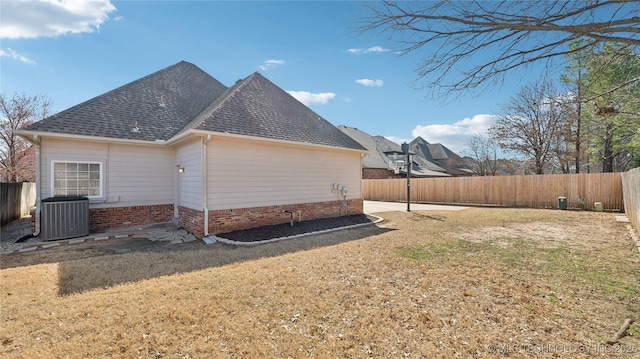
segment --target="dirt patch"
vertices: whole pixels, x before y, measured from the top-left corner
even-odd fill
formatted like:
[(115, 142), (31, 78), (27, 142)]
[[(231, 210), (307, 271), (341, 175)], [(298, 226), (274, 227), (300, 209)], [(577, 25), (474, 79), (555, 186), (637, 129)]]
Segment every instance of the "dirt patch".
[(592, 244), (595, 242), (610, 240), (602, 232), (601, 224), (597, 223), (576, 223), (532, 222), (530, 223), (511, 223), (507, 225), (499, 226), (490, 226), (449, 233), (452, 237), (475, 242), (493, 242), (502, 246), (507, 246), (511, 245), (518, 240), (523, 240), (535, 242), (535, 244), (546, 248), (554, 248), (562, 246), (583, 246)]

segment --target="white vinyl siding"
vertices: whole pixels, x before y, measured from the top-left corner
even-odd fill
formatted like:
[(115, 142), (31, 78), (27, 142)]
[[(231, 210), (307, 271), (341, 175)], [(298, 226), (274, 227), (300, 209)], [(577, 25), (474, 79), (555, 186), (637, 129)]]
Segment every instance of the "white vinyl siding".
[(111, 144), (109, 148), (109, 161), (108, 168), (110, 197), (118, 200), (120, 205), (128, 206), (166, 204), (174, 203), (175, 177), (177, 170), (175, 166), (175, 151), (171, 148), (155, 146), (117, 145)]
[(175, 181), (175, 151), (171, 148), (160, 146), (135, 145), (73, 140), (67, 140), (43, 138), (41, 148), (41, 199), (54, 196), (52, 181), (54, 177), (54, 162), (100, 163), (102, 174), (102, 192), (99, 197), (91, 198), (91, 208), (98, 208), (145, 205), (169, 204), (174, 203)]
[(343, 200), (342, 195), (331, 191), (331, 185), (335, 183), (348, 187), (347, 199), (361, 199), (361, 157), (359, 152), (353, 151), (312, 146), (276, 143), (267, 141), (254, 141), (219, 137), (211, 140), (208, 145), (208, 209), (249, 208), (253, 207)]
[(181, 144), (176, 150), (176, 163), (184, 168), (184, 172), (178, 174), (178, 205), (184, 206), (192, 209), (201, 210), (203, 206), (202, 183), (202, 138), (197, 138), (196, 140), (190, 141), (185, 144)]
[[(301, 144), (291, 144), (268, 141), (213, 136), (207, 144), (207, 207), (212, 210), (308, 203), (342, 200), (343, 194), (331, 191), (331, 185), (335, 183), (348, 188), (347, 199), (361, 199), (361, 155), (358, 151)], [(193, 139), (172, 147), (157, 145), (141, 145), (43, 138), (41, 149), (41, 198), (53, 197), (54, 162), (99, 163), (101, 171), (101, 195), (91, 199), (91, 208), (97, 208), (165, 204), (173, 203), (197, 210), (203, 210), (202, 138)], [(177, 164), (184, 168), (184, 173), (177, 173)]]

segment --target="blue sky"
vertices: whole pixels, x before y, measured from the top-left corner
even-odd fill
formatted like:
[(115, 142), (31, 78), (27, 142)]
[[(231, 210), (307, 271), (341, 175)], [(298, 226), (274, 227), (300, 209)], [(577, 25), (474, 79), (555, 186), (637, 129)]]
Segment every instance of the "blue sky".
[(305, 2), (131, 1), (45, 1), (41, 2), (2, 0), (1, 5), (0, 38), (0, 91), (6, 95), (15, 93), (44, 94), (52, 100), (55, 113), (183, 60), (193, 63), (227, 86), (257, 71), (288, 92), (335, 125), (353, 126), (372, 135), (382, 135), (399, 143), (420, 136), (432, 143), (442, 143), (461, 155), (472, 133), (484, 133), (492, 121), (492, 116), (524, 82), (522, 76), (514, 76), (514, 81), (494, 90), (447, 102), (430, 100), (413, 86), (420, 52), (400, 57), (393, 51), (394, 45), (385, 38), (371, 34), (359, 35), (351, 30), (366, 12), (357, 2)]

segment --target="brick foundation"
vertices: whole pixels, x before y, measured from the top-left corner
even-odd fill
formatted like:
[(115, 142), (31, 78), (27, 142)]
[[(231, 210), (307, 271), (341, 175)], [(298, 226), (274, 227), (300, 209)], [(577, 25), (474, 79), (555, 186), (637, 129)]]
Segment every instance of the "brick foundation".
[(117, 228), (150, 224), (170, 222), (173, 218), (173, 212), (174, 208), (173, 204), (166, 204), (162, 205), (136, 206), (104, 208), (95, 208), (89, 209), (89, 228), (91, 232), (101, 231), (112, 228)]
[[(173, 204), (166, 204), (164, 205), (137, 206), (89, 209), (89, 228), (90, 232), (97, 232), (106, 230), (112, 228), (118, 228), (170, 222), (173, 218)], [(34, 209), (31, 213), (31, 223), (32, 233), (35, 233), (36, 225), (36, 212)]]
[(194, 235), (199, 238), (204, 238), (204, 211), (199, 211), (182, 206), (178, 206), (178, 219), (179, 225)]
[[(290, 215), (283, 211), (294, 211), (294, 221), (298, 221), (298, 211), (300, 211), (303, 220), (336, 217), (363, 213), (363, 199), (348, 200), (348, 213), (344, 201), (334, 201), (298, 204), (271, 206), (209, 211), (209, 233), (213, 234), (277, 224), (290, 222)], [(203, 212), (179, 206), (179, 223), (190, 232), (201, 238), (204, 234), (202, 229), (204, 216)]]

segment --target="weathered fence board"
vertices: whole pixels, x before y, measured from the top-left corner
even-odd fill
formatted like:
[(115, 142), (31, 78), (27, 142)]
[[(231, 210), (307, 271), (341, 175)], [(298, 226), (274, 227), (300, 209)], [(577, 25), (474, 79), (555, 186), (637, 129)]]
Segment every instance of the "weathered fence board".
[(624, 191), (623, 195), (624, 199), (625, 210), (627, 217), (634, 226), (640, 235), (640, 168), (636, 168), (622, 174), (623, 189)]
[[(621, 173), (591, 173), (589, 174), (568, 174), (516, 176), (455, 177), (451, 178), (412, 178), (410, 182), (411, 192), (411, 201), (418, 202), (488, 205), (539, 208), (558, 208), (558, 197), (566, 197), (568, 209), (593, 209), (596, 202), (601, 202), (606, 211), (624, 211), (624, 206)], [(407, 179), (364, 179), (362, 185), (363, 198), (367, 200), (406, 201)]]
[(28, 183), (0, 183), (0, 225), (3, 226), (8, 223), (30, 213), (28, 212), (35, 206), (36, 198), (36, 188), (35, 183)]

